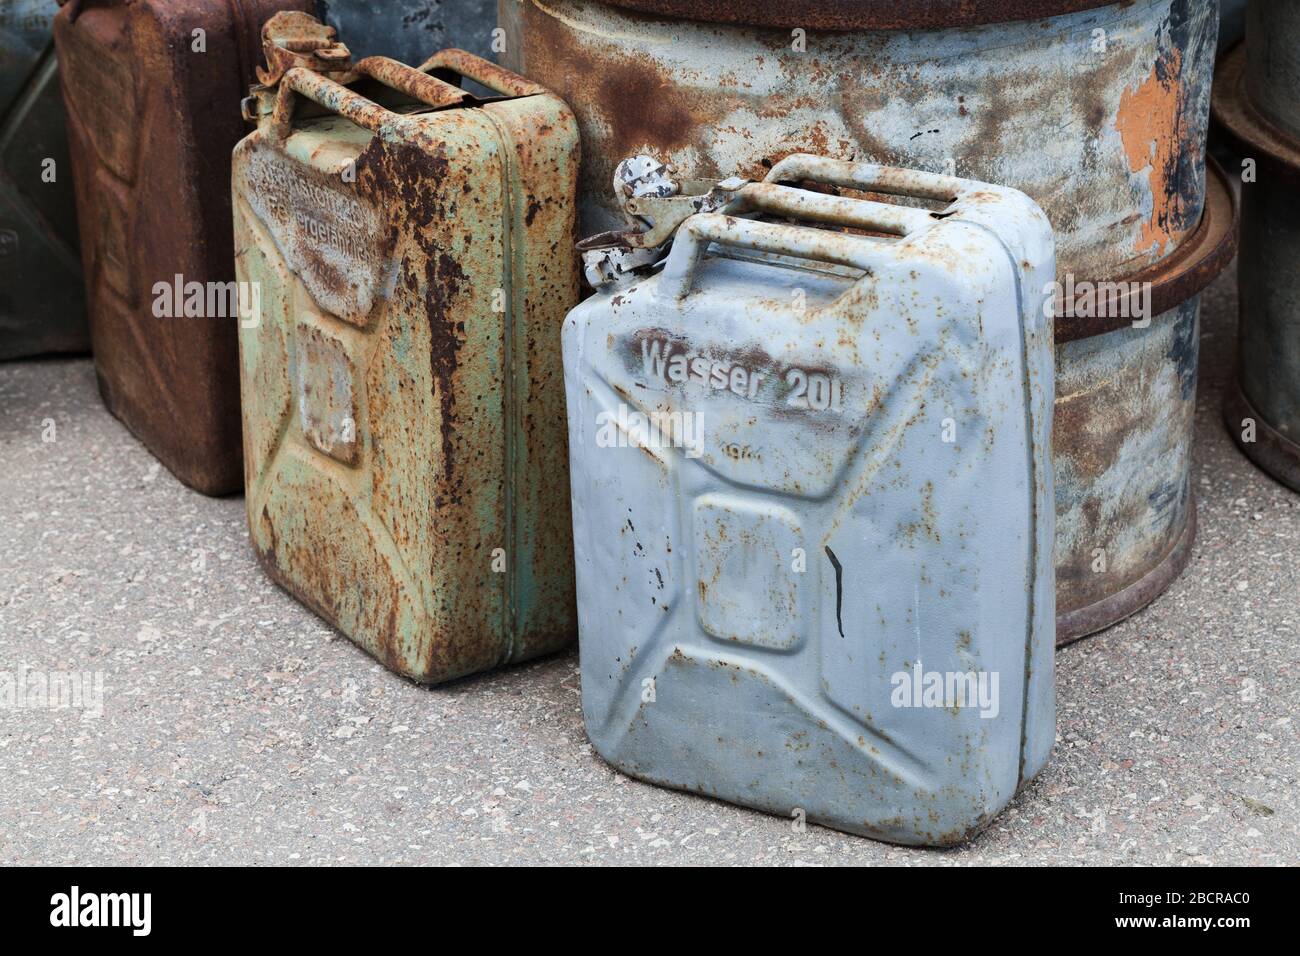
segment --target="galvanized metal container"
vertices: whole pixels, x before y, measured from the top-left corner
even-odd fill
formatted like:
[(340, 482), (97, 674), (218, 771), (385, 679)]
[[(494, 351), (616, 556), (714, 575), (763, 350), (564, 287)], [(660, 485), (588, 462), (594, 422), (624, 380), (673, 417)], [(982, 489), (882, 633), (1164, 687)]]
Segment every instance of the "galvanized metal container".
[[(1258, 47), (1272, 48), (1285, 23), (1259, 31), (1259, 21), (1251, 19), (1245, 44), (1230, 53), (1220, 67), (1214, 97), (1214, 115), (1235, 150), (1251, 164), (1241, 186), (1242, 215), (1239, 272), (1239, 354), (1237, 387), (1229, 392), (1223, 412), (1227, 428), (1249, 459), (1282, 483), (1300, 492), (1300, 201), (1300, 144), (1256, 104), (1254, 82), (1263, 72), (1250, 67)], [(1286, 100), (1273, 95), (1267, 101), (1285, 107)], [(1269, 57), (1272, 63), (1279, 59), (1275, 48)], [(1300, 31), (1289, 34), (1293, 44)]]
[(89, 347), (77, 237), (74, 194), (51, 29), (57, 0), (0, 0), (0, 360), (53, 352), (85, 352)]
[(235, 492), (242, 488), (236, 331), (238, 307), (230, 233), (229, 153), (244, 131), (237, 103), (254, 75), (261, 21), (276, 11), (305, 4), (306, 0), (90, 0), (74, 1), (59, 11), (55, 24), (76, 187), (96, 374), (105, 404), (178, 479), (207, 495)]
[(346, 37), (349, 48), (355, 58), (381, 54), (406, 63), (420, 63), (434, 51), (449, 47), (456, 47), (486, 58), (494, 57), (493, 32), (497, 27), (497, 0), (382, 0), (316, 0), (318, 18), (335, 28), (340, 35)]
[(1058, 2), (969, 3), (964, 0), (758, 4), (691, 0), (502, 0), (503, 63), (557, 90), (578, 115), (583, 138), (582, 219), (587, 233), (614, 228), (619, 213), (608, 190), (616, 163), (643, 151), (675, 165), (683, 174), (706, 179), (736, 174), (756, 179), (787, 153), (803, 151), (951, 173), (1019, 188), (1040, 203), (1056, 228), (1058, 269), (1089, 280), (1126, 276), (1173, 254), (1201, 218), (1205, 140), (1218, 13), (1214, 0), (1128, 0), (1116, 3)]
[(1061, 644), (1112, 624), (1158, 596), (1181, 571), (1190, 558), (1195, 529), (1195, 508), (1190, 477), (1199, 329), (1199, 300), (1195, 298), (1156, 318), (1143, 330), (1123, 330), (1061, 344), (1057, 360), (1056, 448), (1058, 525), (1056, 545)]
[[(566, 105), (540, 87), (460, 50), (442, 51), (417, 70), (380, 57), (340, 66), (337, 44), (309, 18), (282, 16), (267, 24), (270, 69), (255, 100), (258, 128), (238, 145), (234, 160), (237, 276), (262, 288), (262, 321), (240, 329), (247, 507), (252, 545), (272, 578), (386, 665), (417, 681), (433, 683), (555, 650), (574, 639), (575, 627), (559, 333), (563, 315), (578, 299), (574, 201), (579, 155), (576, 124)], [(469, 77), (499, 94), (490, 101), (476, 101), (437, 77)]]
[[(596, 749), (614, 766), (640, 778), (894, 842), (940, 846), (960, 842), (985, 825), (1045, 763), (1054, 737), (1051, 420), (1052, 340), (1047, 285), (1054, 274), (1052, 230), (1039, 208), (1014, 190), (930, 174), (791, 155), (772, 171), (778, 177), (935, 201), (943, 213), (762, 183), (740, 186), (719, 210), (685, 219), (661, 273), (628, 279), (582, 302), (564, 322), (584, 721)], [(984, 709), (959, 695), (920, 698), (935, 674), (995, 683)], [(740, 217), (756, 211), (800, 220), (791, 226)], [(804, 224), (852, 226), (864, 235)]]
[[(1179, 353), (1159, 351), (1159, 331), (1177, 324), (1171, 311), (1189, 300), (1226, 261), (1225, 244), (1205, 245), (1205, 138), (1219, 8), (1210, 0), (1140, 0), (1112, 3), (1029, 0), (987, 4), (948, 0), (877, 2), (818, 0), (776, 5), (688, 0), (502, 0), (506, 62), (558, 90), (577, 113), (585, 145), (581, 213), (590, 232), (613, 228), (621, 212), (607, 189), (617, 162), (636, 152), (655, 154), (691, 177), (762, 176), (787, 153), (804, 150), (907, 167), (947, 171), (1020, 189), (1040, 204), (1056, 229), (1056, 262), (1062, 284), (1152, 282), (1163, 290), (1150, 328), (1105, 335), (1098, 343), (1063, 345), (1058, 355), (1061, 394), (1073, 409), (1058, 425), (1059, 591), (1062, 642), (1099, 629), (1141, 608), (1172, 580), (1191, 551), (1171, 549), (1171, 540), (1191, 541), (1194, 504), (1115, 507), (1115, 492), (1134, 499), (1165, 481), (1186, 487), (1192, 451), (1183, 388), (1151, 388), (1183, 376)], [(1173, 402), (1127, 418), (1076, 397), (1091, 389), (1119, 388), (1120, 408), (1146, 399)], [(1165, 458), (1185, 471), (1159, 480), (1125, 447), (1162, 447), (1177, 441)], [(1116, 331), (1103, 317), (1061, 323), (1070, 340)], [(1113, 556), (1102, 571), (1092, 571), (1098, 548)]]

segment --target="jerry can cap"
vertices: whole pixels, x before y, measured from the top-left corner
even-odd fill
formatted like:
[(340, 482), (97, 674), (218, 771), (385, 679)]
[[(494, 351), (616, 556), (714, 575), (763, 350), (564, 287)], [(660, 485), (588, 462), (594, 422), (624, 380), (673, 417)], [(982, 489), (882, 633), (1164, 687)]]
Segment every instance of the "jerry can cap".
[[(920, 170), (895, 168), (808, 154), (790, 154), (771, 168), (762, 183), (732, 177), (712, 184), (669, 178), (672, 169), (638, 156), (618, 166), (626, 183), (615, 177), (615, 193), (632, 229), (595, 235), (579, 242), (588, 282), (594, 287), (609, 286), (663, 262), (660, 288), (679, 301), (689, 294), (695, 267), (711, 244), (747, 248), (772, 255), (819, 261), (829, 265), (869, 271), (877, 248), (875, 234), (903, 239), (917, 235), (947, 220), (989, 225), (1012, 211), (1046, 226), (1046, 217), (1030, 198), (1014, 189)], [(938, 209), (839, 195), (839, 189), (928, 200)], [(830, 193), (803, 188), (804, 183), (832, 187)], [(765, 221), (755, 216), (774, 216), (795, 224)]]
[(478, 103), (478, 99), (457, 85), (440, 78), (440, 74), (469, 78), (506, 98), (548, 94), (546, 89), (508, 70), (465, 51), (452, 48), (439, 51), (416, 68), (384, 56), (369, 56), (353, 64), (349, 49), (336, 39), (336, 31), (309, 14), (296, 11), (283, 11), (266, 22), (262, 32), (267, 67), (256, 70), (260, 84), (254, 86), (240, 105), (246, 121), (267, 124), (269, 135), (282, 142), (292, 133), (296, 100), (305, 99), (374, 133), (403, 116), (356, 92), (349, 84), (365, 76), (430, 108), (436, 110)]
[(257, 78), (264, 86), (274, 86), (289, 69), (303, 68), (320, 73), (345, 73), (351, 69), (351, 54), (346, 45), (337, 40), (336, 30), (306, 13), (298, 11), (281, 11), (269, 19), (262, 27), (263, 50), (267, 66), (257, 68)]

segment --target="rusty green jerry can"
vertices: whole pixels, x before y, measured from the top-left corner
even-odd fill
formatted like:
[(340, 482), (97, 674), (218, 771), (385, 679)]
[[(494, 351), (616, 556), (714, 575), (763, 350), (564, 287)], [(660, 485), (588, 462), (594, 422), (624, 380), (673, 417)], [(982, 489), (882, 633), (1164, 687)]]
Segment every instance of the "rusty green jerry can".
[[(389, 667), (418, 681), (433, 683), (556, 650), (576, 633), (560, 332), (565, 313), (578, 299), (574, 198), (579, 155), (576, 121), (563, 101), (520, 77), (462, 51), (445, 50), (416, 69), (377, 56), (352, 64), (330, 29), (301, 14), (282, 14), (268, 22), (263, 34), (269, 67), (244, 109), (259, 125), (235, 150), (233, 176), (237, 277), (260, 291), (260, 317), (241, 322), (240, 345), (247, 505), (252, 544), (272, 578)], [(478, 100), (451, 84), (461, 75), (499, 94)]]
[(0, 360), (53, 352), (85, 352), (89, 349), (70, 160), (52, 36), (52, 24), (58, 0), (0, 0)]

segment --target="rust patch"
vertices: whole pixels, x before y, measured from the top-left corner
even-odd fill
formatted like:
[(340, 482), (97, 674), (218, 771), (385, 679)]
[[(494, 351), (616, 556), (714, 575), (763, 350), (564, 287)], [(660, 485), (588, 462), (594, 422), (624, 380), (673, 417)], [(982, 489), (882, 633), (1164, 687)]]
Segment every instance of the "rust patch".
[[(462, 294), (467, 277), (457, 261), (444, 250), (427, 247), (428, 237), (437, 235), (451, 212), (442, 197), (453, 195), (460, 186), (452, 182), (453, 171), (441, 147), (432, 153), (413, 145), (387, 142), (377, 136), (357, 161), (358, 190), (375, 205), (399, 209), (403, 215), (389, 227), (394, 234), (389, 243), (397, 243), (396, 233), (403, 233), (423, 251), (423, 282), (430, 334), (430, 366), (433, 378), (433, 399), (439, 403), (443, 475), (449, 488), (454, 484), (455, 392), (454, 380), (465, 331), (462, 325), (454, 327), (446, 320), (452, 302)], [(411, 258), (404, 263), (403, 282), (413, 291), (421, 284), (412, 270), (420, 266)], [(465, 177), (464, 171), (453, 174), (458, 179)]]
[(464, 327), (460, 322), (454, 328), (446, 319), (449, 301), (459, 295), (467, 277), (458, 262), (443, 252), (429, 257), (425, 261), (426, 290), (431, 336), (430, 365), (435, 384), (433, 393), (441, 408), (440, 420), (443, 456), (443, 474), (450, 485), (453, 481), (454, 473), (453, 443), (455, 415), (455, 391), (453, 379), (457, 366), (457, 355), (463, 343)]
[(605, 61), (602, 65), (598, 101), (607, 104), (625, 103), (656, 104), (656, 108), (639, 108), (631, 112), (635, 117), (634, 121), (618, 124), (614, 149), (616, 155), (630, 155), (651, 145), (663, 150), (676, 149), (689, 143), (698, 126), (694, 117), (679, 93), (666, 77), (661, 77), (653, 62), (629, 62)]
[(1187, 199), (1181, 190), (1178, 176), (1182, 146), (1181, 125), (1184, 91), (1179, 79), (1182, 57), (1181, 51), (1175, 48), (1163, 52), (1152, 68), (1151, 74), (1136, 88), (1123, 91), (1115, 126), (1121, 137), (1130, 172), (1137, 174), (1149, 169), (1148, 178), (1153, 204), (1152, 217), (1144, 225), (1135, 251), (1142, 253), (1153, 249), (1162, 254), (1169, 242), (1179, 240), (1186, 231), (1181, 225), (1188, 218)]

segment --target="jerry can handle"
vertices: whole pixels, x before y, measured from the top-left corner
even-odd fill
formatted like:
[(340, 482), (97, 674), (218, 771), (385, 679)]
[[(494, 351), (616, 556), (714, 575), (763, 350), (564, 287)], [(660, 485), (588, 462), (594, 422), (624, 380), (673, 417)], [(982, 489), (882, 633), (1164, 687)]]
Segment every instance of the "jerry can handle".
[[(278, 139), (286, 139), (292, 130), (292, 121), (296, 95), (300, 95), (372, 132), (376, 132), (396, 114), (327, 77), (305, 68), (296, 67), (287, 71), (281, 78), (272, 123), (274, 134)], [(450, 105), (468, 100), (468, 94), (454, 86), (389, 58), (376, 56), (363, 59), (353, 67), (356, 73), (368, 76), (429, 106), (438, 107)]]
[(702, 213), (689, 217), (679, 229), (661, 276), (659, 294), (678, 302), (689, 295), (696, 266), (711, 242), (869, 270), (877, 256), (873, 255), (877, 248), (872, 240), (843, 233), (814, 229), (803, 226), (761, 222), (719, 213)]
[(461, 49), (448, 48), (436, 53), (421, 65), (419, 69), (423, 73), (436, 69), (448, 70), (475, 81), (499, 94), (513, 96), (526, 96), (548, 93), (545, 88), (503, 67)]
[(767, 183), (798, 181), (810, 181), (847, 188), (853, 188), (890, 195), (910, 196), (951, 203), (980, 184), (946, 175), (861, 162), (844, 161), (812, 154), (791, 154), (775, 164), (764, 178)]
[(353, 66), (354, 71), (370, 77), (387, 86), (411, 97), (428, 106), (438, 108), (465, 102), (472, 99), (470, 95), (453, 85), (391, 58), (380, 56), (372, 56), (363, 59)]
[(934, 217), (926, 210), (849, 197), (837, 196), (764, 182), (747, 184), (738, 191), (737, 200), (728, 206), (728, 212), (756, 211), (777, 214), (800, 220), (868, 229), (902, 237), (934, 224)]
[[(880, 248), (876, 240), (845, 233), (812, 228), (808, 226), (764, 223), (717, 212), (690, 216), (678, 230), (663, 273), (661, 293), (678, 300), (689, 294), (695, 268), (710, 242), (866, 269), (870, 268)], [(760, 211), (779, 214), (806, 221), (862, 228), (901, 237), (935, 224), (934, 217), (925, 210), (860, 199), (830, 195), (763, 182), (745, 185), (737, 192), (735, 200), (727, 207), (728, 213)]]

